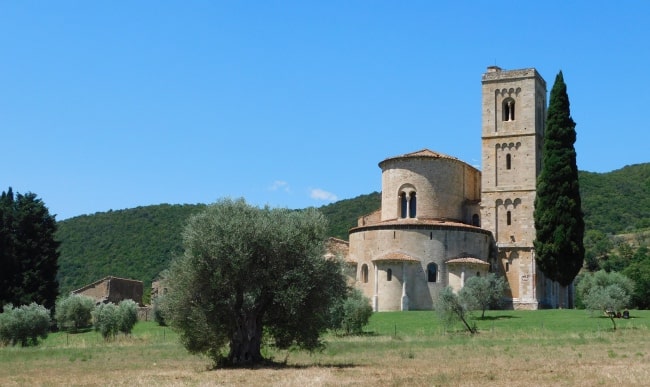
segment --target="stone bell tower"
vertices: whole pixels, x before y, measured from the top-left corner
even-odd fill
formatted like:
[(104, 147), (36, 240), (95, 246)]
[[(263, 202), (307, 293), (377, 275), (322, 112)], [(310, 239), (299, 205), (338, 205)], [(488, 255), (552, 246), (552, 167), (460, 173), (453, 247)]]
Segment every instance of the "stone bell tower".
[(512, 307), (516, 309), (537, 309), (546, 297), (546, 281), (536, 268), (533, 244), (535, 233), (533, 213), (536, 193), (536, 181), (541, 168), (541, 157), (546, 111), (546, 83), (535, 69), (504, 70), (491, 65), (482, 76), (482, 159), (481, 204), (481, 227), (492, 232), (497, 244), (497, 272), (506, 277), (509, 287), (507, 297), (512, 300)]

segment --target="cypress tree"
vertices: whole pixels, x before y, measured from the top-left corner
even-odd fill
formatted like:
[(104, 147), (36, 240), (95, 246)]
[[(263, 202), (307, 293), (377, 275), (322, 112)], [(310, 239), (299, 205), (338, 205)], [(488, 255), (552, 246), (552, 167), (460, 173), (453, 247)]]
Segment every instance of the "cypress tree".
[(14, 197), (11, 187), (7, 192), (3, 192), (0, 196), (0, 290), (0, 311), (4, 304), (10, 302), (14, 291), (13, 287), (16, 281), (16, 261), (14, 251), (14, 245), (13, 221), (14, 209)]
[(546, 276), (566, 287), (571, 283), (582, 267), (584, 258), (584, 247), (583, 243), (584, 225), (579, 188), (578, 173), (574, 144), (576, 140), (575, 123), (571, 117), (569, 99), (561, 70), (556, 77), (551, 93), (544, 138), (541, 172), (537, 181), (537, 193), (535, 201), (534, 219), (536, 231), (536, 239), (534, 243), (537, 265)]
[(25, 305), (35, 302), (49, 309), (53, 309), (58, 292), (58, 282), (56, 278), (58, 269), (59, 242), (55, 240), (56, 224), (55, 217), (51, 215), (41, 199), (32, 193), (14, 195), (10, 187), (7, 193), (3, 192), (0, 198), (0, 264), (2, 268), (2, 274), (0, 278), (0, 307), (11, 302), (14, 306)]

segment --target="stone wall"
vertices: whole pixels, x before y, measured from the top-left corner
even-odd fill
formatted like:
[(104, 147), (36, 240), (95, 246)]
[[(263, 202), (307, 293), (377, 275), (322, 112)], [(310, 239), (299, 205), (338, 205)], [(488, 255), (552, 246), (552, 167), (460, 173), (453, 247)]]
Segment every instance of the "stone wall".
[[(448, 276), (447, 260), (464, 256), (471, 256), (487, 261), (489, 256), (490, 234), (484, 230), (459, 224), (417, 225), (383, 224), (376, 228), (370, 227), (355, 229), (350, 233), (350, 256), (359, 258), (356, 287), (372, 300), (377, 295), (377, 311), (392, 310), (400, 310), (403, 283), (406, 282), (406, 291), (409, 301), (409, 309), (431, 309), (440, 291), (449, 284), (447, 280)], [(437, 282), (427, 282), (427, 267), (428, 263), (435, 263), (438, 269)], [(391, 252), (395, 252), (411, 259), (387, 261), (381, 258)], [(364, 264), (369, 268), (368, 283), (362, 281), (362, 269)], [(392, 269), (393, 281), (387, 281), (387, 269)], [(375, 274), (375, 264), (378, 270)]]
[(474, 168), (454, 158), (428, 151), (420, 151), (415, 153), (388, 159), (379, 164), (382, 169), (382, 220), (387, 220), (399, 218), (401, 213), (400, 196), (401, 192), (415, 192), (417, 196), (417, 213), (416, 218), (446, 218), (469, 223), (464, 210), (466, 202), (480, 199), (480, 172)]

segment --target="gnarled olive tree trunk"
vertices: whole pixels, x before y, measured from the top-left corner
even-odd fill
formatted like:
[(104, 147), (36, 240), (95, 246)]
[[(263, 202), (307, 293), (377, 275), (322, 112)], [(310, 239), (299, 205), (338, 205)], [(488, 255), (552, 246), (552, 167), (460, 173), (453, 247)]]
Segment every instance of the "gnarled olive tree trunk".
[(261, 354), (262, 332), (263, 332), (262, 319), (262, 312), (245, 312), (238, 316), (236, 329), (230, 341), (230, 349), (227, 360), (232, 365), (250, 365), (262, 362), (264, 359)]

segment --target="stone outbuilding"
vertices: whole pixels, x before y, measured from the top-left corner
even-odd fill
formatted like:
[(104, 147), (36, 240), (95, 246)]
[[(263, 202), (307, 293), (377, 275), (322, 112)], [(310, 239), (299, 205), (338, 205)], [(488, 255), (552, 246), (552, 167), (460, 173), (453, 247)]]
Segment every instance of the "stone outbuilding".
[(97, 304), (106, 303), (110, 302), (116, 304), (125, 299), (130, 299), (136, 302), (139, 306), (143, 306), (142, 302), (143, 296), (143, 282), (141, 281), (110, 276), (106, 277), (71, 292), (73, 294), (78, 294), (87, 296), (95, 299)]

